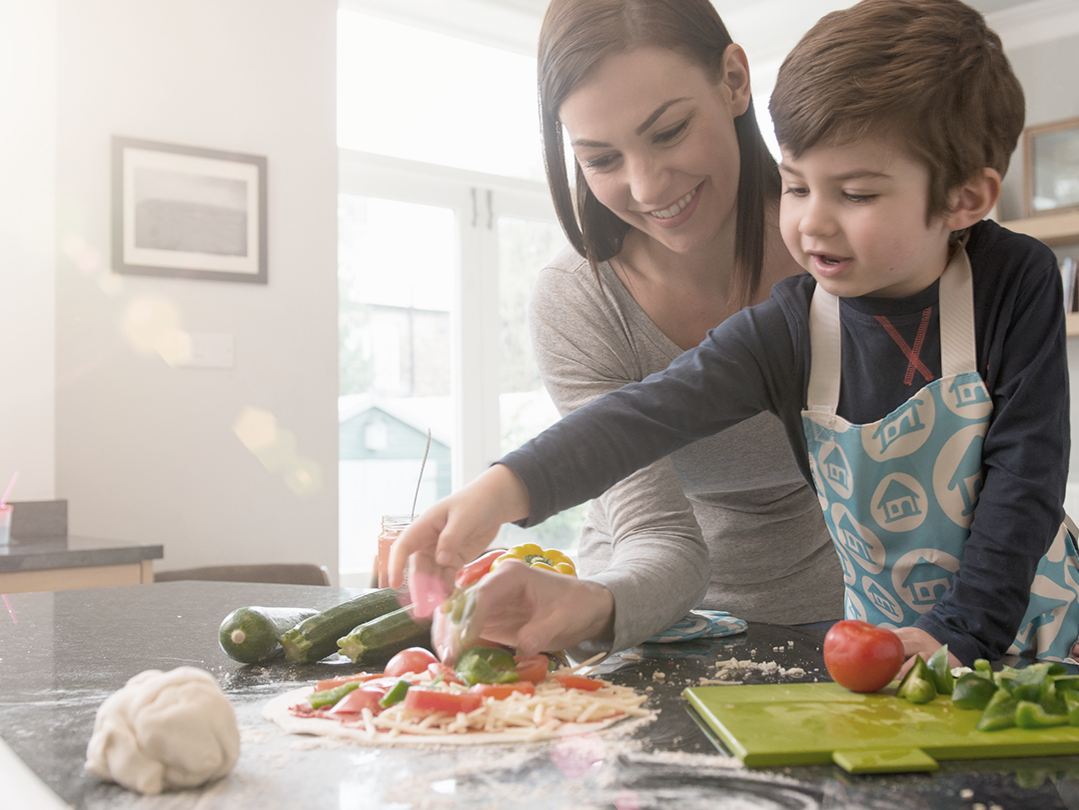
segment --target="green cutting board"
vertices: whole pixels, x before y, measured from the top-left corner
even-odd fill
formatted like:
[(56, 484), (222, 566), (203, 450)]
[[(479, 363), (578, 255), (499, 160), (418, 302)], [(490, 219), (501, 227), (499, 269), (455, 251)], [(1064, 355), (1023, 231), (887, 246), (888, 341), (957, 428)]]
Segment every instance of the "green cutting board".
[(920, 706), (895, 696), (895, 685), (873, 694), (856, 694), (832, 682), (763, 685), (690, 687), (683, 691), (689, 703), (736, 757), (749, 767), (825, 763), (834, 762), (851, 773), (928, 771), (936, 769), (938, 760), (1070, 754), (1079, 753), (1079, 727), (1067, 726), (1043, 729), (1009, 729), (987, 732), (975, 730), (981, 711), (957, 709), (947, 697)]

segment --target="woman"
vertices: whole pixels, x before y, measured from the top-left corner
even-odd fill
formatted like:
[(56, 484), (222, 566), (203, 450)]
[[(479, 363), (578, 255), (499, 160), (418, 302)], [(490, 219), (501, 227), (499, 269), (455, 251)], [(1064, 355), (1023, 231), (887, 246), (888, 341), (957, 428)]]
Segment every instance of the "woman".
[[(571, 246), (540, 274), (530, 307), (533, 341), (546, 387), (563, 414), (608, 391), (662, 369), (736, 310), (764, 299), (774, 281), (800, 271), (782, 244), (777, 224), (780, 181), (754, 118), (747, 61), (708, 0), (551, 0), (540, 34), (539, 90), (548, 177), (557, 212)], [(672, 625), (695, 606), (722, 609), (748, 620), (797, 624), (842, 619), (843, 575), (814, 497), (794, 465), (781, 424), (766, 413), (718, 436), (697, 443), (630, 477), (592, 503), (580, 542), (580, 580), (550, 576), (518, 566), (504, 566), (480, 584), (471, 631), (525, 650), (578, 647), (584, 652), (625, 649)], [(575, 198), (568, 181), (563, 132), (575, 158)]]

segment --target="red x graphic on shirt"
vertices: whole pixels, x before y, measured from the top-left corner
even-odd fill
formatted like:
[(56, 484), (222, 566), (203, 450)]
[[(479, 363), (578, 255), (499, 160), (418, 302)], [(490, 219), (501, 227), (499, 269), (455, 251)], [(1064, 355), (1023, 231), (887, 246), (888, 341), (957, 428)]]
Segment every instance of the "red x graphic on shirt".
[(904, 385), (911, 385), (916, 370), (921, 373), (927, 383), (935, 379), (932, 373), (920, 359), (920, 351), (930, 322), (932, 307), (927, 307), (922, 314), (922, 319), (916, 337), (913, 348), (908, 345), (903, 337), (885, 316), (874, 316), (908, 359), (909, 363), (904, 379)]

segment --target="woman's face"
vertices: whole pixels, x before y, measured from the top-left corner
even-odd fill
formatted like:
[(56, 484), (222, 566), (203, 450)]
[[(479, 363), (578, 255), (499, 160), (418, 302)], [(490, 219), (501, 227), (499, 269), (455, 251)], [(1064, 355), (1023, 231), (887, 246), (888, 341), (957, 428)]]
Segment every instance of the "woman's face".
[(590, 188), (598, 200), (630, 225), (677, 253), (689, 253), (709, 247), (723, 233), (733, 234), (735, 202), (739, 175), (739, 151), (733, 119), (747, 110), (749, 99), (749, 77), (743, 51), (734, 44), (726, 52), (727, 74), (718, 84), (712, 82), (704, 69), (671, 50), (647, 48), (605, 58), (594, 75), (567, 96), (558, 114)]

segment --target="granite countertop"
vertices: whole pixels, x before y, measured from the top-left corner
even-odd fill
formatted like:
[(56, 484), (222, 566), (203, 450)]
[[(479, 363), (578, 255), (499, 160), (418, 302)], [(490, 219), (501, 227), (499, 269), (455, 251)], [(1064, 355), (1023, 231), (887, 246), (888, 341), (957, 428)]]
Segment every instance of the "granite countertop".
[(12, 538), (8, 544), (0, 545), (0, 572), (7, 572), (138, 563), (147, 560), (162, 559), (164, 548), (160, 545), (142, 544), (124, 541), (61, 535), (52, 537)]
[[(745, 633), (714, 641), (644, 646), (609, 658), (602, 671), (612, 681), (652, 691), (649, 705), (660, 711), (657, 719), (630, 731), (539, 743), (477, 747), (375, 748), (284, 733), (261, 717), (261, 707), (272, 697), (318, 678), (355, 669), (346, 659), (302, 666), (282, 661), (245, 667), (224, 656), (217, 644), (217, 628), (227, 612), (244, 605), (329, 607), (359, 591), (343, 588), (211, 582), (174, 582), (106, 588), (8, 595), (10, 610), (0, 610), (0, 737), (62, 799), (77, 809), (177, 810), (411, 808), (557, 808), (639, 810), (650, 808), (842, 808), (968, 810), (980, 804), (1012, 810), (1062, 810), (1079, 807), (1079, 756), (942, 762), (935, 773), (853, 776), (829, 765), (750, 770), (717, 749), (687, 711), (681, 689), (715, 673), (716, 660), (774, 661), (784, 670), (799, 667), (805, 674), (788, 674), (784, 680), (824, 680), (821, 650), (823, 632), (756, 624)], [(232, 775), (201, 789), (144, 797), (88, 775), (81, 769), (97, 706), (132, 676), (146, 669), (169, 669), (186, 664), (203, 667), (218, 679), (236, 710), (241, 732), (241, 757)], [(745, 681), (775, 682), (778, 676), (754, 672)]]

